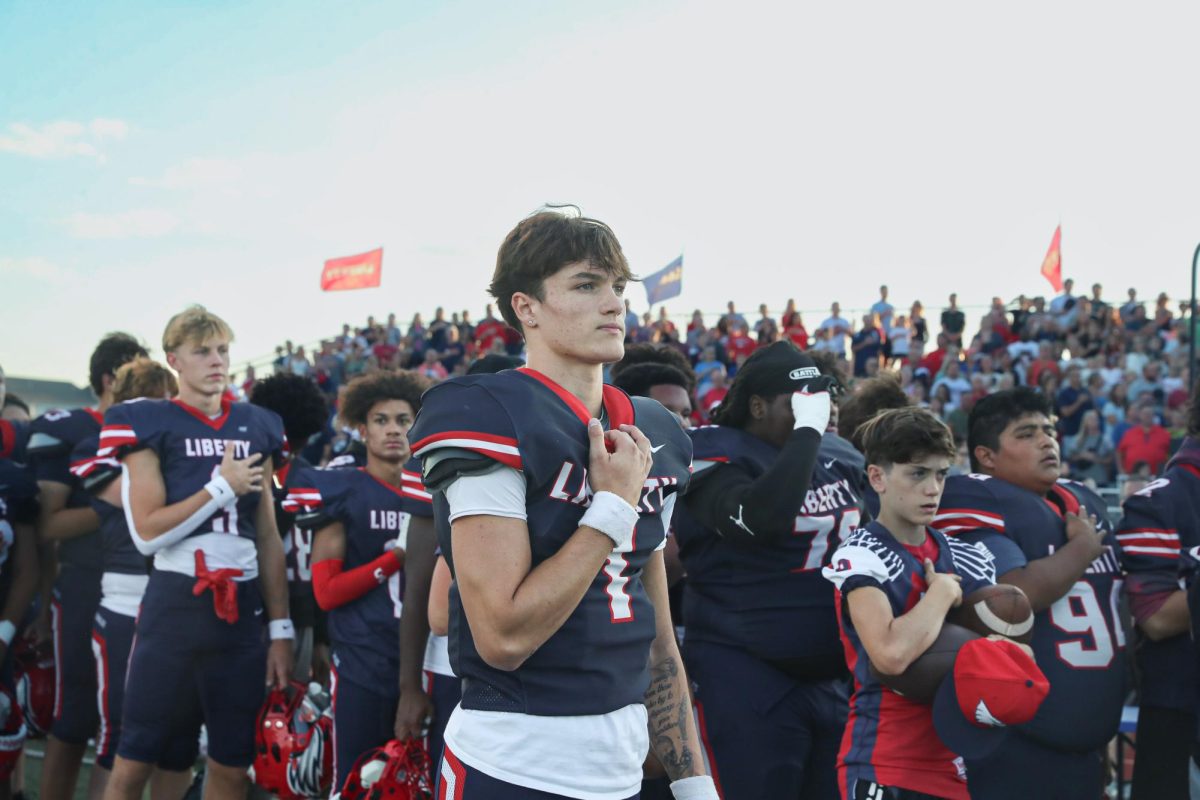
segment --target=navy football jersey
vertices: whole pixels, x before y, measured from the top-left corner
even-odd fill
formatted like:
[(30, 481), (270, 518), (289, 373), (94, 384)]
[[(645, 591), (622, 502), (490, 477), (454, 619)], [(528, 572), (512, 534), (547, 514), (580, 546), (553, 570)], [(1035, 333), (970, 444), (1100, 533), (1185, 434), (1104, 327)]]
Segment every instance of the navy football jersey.
[[(845, 673), (831, 588), (820, 572), (834, 550), (862, 521), (861, 491), (862, 469), (839, 445), (840, 439), (823, 437), (806, 498), (792, 526), (793, 533), (777, 544), (741, 544), (727, 540), (698, 520), (687, 499), (677, 507), (673, 527), (687, 573), (683, 611), (688, 639), (742, 648), (766, 660), (785, 662), (811, 680)], [(779, 449), (753, 435), (732, 427), (706, 426), (689, 430), (696, 472), (690, 492), (703, 492), (710, 481), (722, 481), (723, 463), (737, 467), (756, 480), (778, 459)]]
[[(1181, 552), (1200, 545), (1200, 444), (1189, 438), (1161, 477), (1128, 498), (1123, 505), (1124, 514), (1116, 533), (1126, 574), (1126, 591), (1136, 612), (1143, 603), (1155, 609), (1168, 596), (1179, 589), (1181, 574)], [(1139, 636), (1136, 652), (1141, 678), (1140, 704), (1147, 707), (1168, 708), (1191, 713), (1196, 703), (1194, 646), (1190, 636), (1181, 634), (1161, 641)]]
[[(70, 468), (72, 454), (78, 442), (99, 434), (103, 417), (92, 407), (71, 410), (58, 409), (47, 412), (32, 422), (27, 448), (28, 458), (37, 480), (63, 484), (71, 488), (66, 508), (82, 508), (91, 506), (91, 499), (71, 473)], [(99, 570), (100, 560), (99, 530), (59, 541), (57, 545), (57, 556), (60, 563), (87, 570)]]
[[(654, 399), (631, 398), (615, 387), (605, 385), (603, 403), (608, 425), (634, 424), (649, 438), (653, 449), (653, 463), (638, 505), (639, 519), (629, 551), (614, 550), (564, 624), (516, 670), (508, 672), (491, 667), (478, 655), (455, 583), (451, 588), (449, 646), (453, 672), (463, 678), (463, 708), (551, 716), (604, 714), (643, 701), (648, 682), (649, 646), (656, 634), (655, 611), (640, 578), (652, 554), (664, 544), (675, 495), (688, 485), (692, 445), (674, 417)], [(577, 398), (539, 372), (525, 368), (452, 379), (429, 389), (409, 437), (429, 479), (432, 456), (445, 448), (472, 453), (524, 472), (527, 520), (533, 567), (555, 554), (575, 532), (593, 493), (586, 476), (589, 462), (588, 411)], [(453, 573), (453, 551), (444, 485), (432, 486), (439, 543)]]
[[(287, 504), (298, 510), (297, 522), (315, 532), (334, 522), (341, 522), (345, 531), (344, 570), (350, 570), (369, 563), (404, 540), (413, 517), (432, 517), (432, 503), (416, 474), (405, 470), (400, 488), (383, 483), (363, 469), (306, 469), (301, 470), (293, 476)], [(402, 569), (385, 579), (379, 572), (380, 585), (357, 599), (326, 612), (339, 677), (369, 687), (393, 687), (399, 670), (399, 627), (404, 591), (404, 573)]]
[(1032, 646), (1039, 666), (1050, 681), (1051, 690), (1034, 719), (1018, 728), (1028, 737), (1046, 746), (1079, 753), (1103, 746), (1117, 733), (1125, 689), (1124, 634), (1117, 610), (1122, 585), (1117, 544), (1104, 502), (1083, 485), (1061, 480), (1052, 492), (1053, 500), (996, 478), (975, 474), (948, 478), (934, 525), (942, 532), (984, 544), (995, 556), (997, 574), (1001, 576), (1036, 559), (1048, 556), (1067, 542), (1063, 510), (1078, 510), (1081, 506), (1100, 520), (1105, 533), (1105, 550), (1067, 594), (1036, 616)]
[(287, 498), (294, 480), (305, 471), (314, 468), (300, 456), (296, 456), (273, 474), (272, 496), (275, 502), (276, 523), (282, 539), (285, 559), (285, 569), (289, 590), (289, 608), (292, 620), (298, 628), (312, 627), (315, 623), (318, 612), (311, 585), (312, 577), (311, 571), (312, 529), (296, 523), (296, 517), (302, 509), (296, 502)]
[(101, 569), (105, 572), (145, 575), (148, 571), (147, 559), (137, 551), (130, 534), (123, 510), (99, 499), (94, 493), (102, 490), (109, 482), (121, 476), (120, 464), (113, 456), (98, 456), (99, 434), (86, 438), (76, 445), (72, 453), (70, 469), (73, 477), (88, 493), (90, 503), (100, 519), (98, 536), (101, 552)]
[(24, 464), (27, 457), (26, 448), (30, 432), (30, 426), (28, 422), (18, 421), (0, 420), (0, 459), (5, 459)]
[(13, 565), (10, 557), (15, 544), (15, 525), (20, 524), (35, 524), (38, 510), (37, 502), (38, 488), (32, 475), (27, 468), (10, 460), (0, 458), (0, 608), (7, 598), (13, 575)]
[[(198, 492), (217, 474), (224, 455), (224, 441), (233, 441), (236, 458), (243, 459), (259, 453), (279, 464), (286, 443), (281, 419), (274, 412), (248, 403), (231, 403), (227, 397), (222, 399), (221, 414), (214, 419), (178, 400), (138, 399), (115, 405), (108, 410), (101, 433), (99, 455), (121, 455), (144, 448), (151, 448), (158, 456), (166, 492), (166, 506), (186, 499)], [(220, 510), (190, 533), (189, 537), (212, 533), (225, 533), (255, 540), (255, 517), (260, 495), (252, 492), (239, 497), (236, 503)]]
[(885, 592), (895, 618), (913, 609), (927, 589), (923, 559), (935, 547), (934, 567), (937, 572), (959, 574), (964, 596), (995, 583), (996, 571), (990, 552), (982, 546), (948, 538), (932, 528), (927, 529), (927, 540), (923, 548), (907, 548), (878, 522), (852, 533), (832, 556), (831, 565), (822, 572), (837, 588), (836, 603), (841, 639), (854, 680), (854, 690), (837, 766), (847, 771), (850, 785), (856, 780), (904, 788), (947, 798), (966, 797), (965, 769), (961, 759), (942, 744), (933, 727), (931, 706), (905, 698), (885, 686), (871, 673), (869, 658), (845, 605), (845, 597), (855, 589), (873, 587)]

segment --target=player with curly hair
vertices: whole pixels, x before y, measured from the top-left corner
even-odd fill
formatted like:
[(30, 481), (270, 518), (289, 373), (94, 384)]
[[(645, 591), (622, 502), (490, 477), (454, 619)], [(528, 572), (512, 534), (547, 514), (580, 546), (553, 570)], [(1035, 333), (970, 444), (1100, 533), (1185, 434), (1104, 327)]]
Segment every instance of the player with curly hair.
[(411, 454), (407, 434), (421, 407), (421, 396), (430, 383), (418, 373), (381, 371), (350, 382), (342, 399), (341, 416), (357, 429), (367, 451), (367, 464), (360, 469), (304, 469), (291, 480), (286, 505), (297, 513), (296, 524), (312, 530), (312, 584), (317, 604), (327, 613), (333, 651), (334, 765), (336, 786), (341, 787), (358, 757), (393, 738), (408, 739), (421, 736), (433, 706), (422, 685), (422, 665), (429, 631), (427, 609), (436, 546), (431, 501), (414, 466), (406, 466)]

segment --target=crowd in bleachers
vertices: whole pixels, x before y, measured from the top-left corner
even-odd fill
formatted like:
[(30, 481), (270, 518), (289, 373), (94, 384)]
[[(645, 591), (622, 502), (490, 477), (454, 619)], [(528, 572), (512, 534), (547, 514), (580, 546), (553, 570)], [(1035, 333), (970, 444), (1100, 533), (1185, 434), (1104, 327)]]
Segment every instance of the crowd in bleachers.
[[(920, 300), (898, 310), (889, 300), (888, 287), (880, 287), (880, 299), (860, 315), (844, 316), (839, 302), (832, 302), (829, 315), (813, 327), (806, 324), (793, 299), (777, 314), (764, 303), (753, 320), (740, 313), (732, 300), (711, 325), (699, 309), (684, 320), (672, 317), (665, 306), (638, 314), (626, 300), (626, 342), (675, 349), (692, 365), (693, 423), (702, 424), (723, 398), (738, 367), (759, 347), (784, 338), (798, 347), (831, 354), (849, 391), (875, 375), (891, 376), (914, 403), (929, 408), (946, 421), (960, 442), (965, 442), (967, 416), (980, 397), (1016, 385), (1035, 386), (1055, 400), (1066, 474), (1099, 486), (1113, 486), (1121, 477), (1156, 475), (1182, 439), (1185, 426), (1186, 366), (1189, 335), (1186, 300), (1173, 309), (1166, 293), (1159, 294), (1150, 309), (1131, 287), (1123, 304), (1109, 301), (1098, 283), (1086, 294), (1077, 294), (1069, 279), (1062, 293), (1051, 298), (1022, 296), (1008, 303), (996, 296), (972, 326), (954, 293), (935, 321), (928, 318)], [(340, 387), (357, 375), (388, 368), (411, 368), (436, 381), (464, 373), (474, 360), (489, 353), (520, 355), (524, 344), (519, 334), (497, 317), (490, 305), (477, 323), (467, 309), (449, 316), (439, 307), (428, 323), (418, 314), (403, 328), (392, 313), (382, 322), (371, 316), (361, 328), (345, 323), (339, 335), (320, 341), (311, 352), (289, 341), (276, 348), (272, 371), (311, 376), (333, 401)], [(239, 387), (247, 395), (255, 379), (254, 367), (247, 368)]]

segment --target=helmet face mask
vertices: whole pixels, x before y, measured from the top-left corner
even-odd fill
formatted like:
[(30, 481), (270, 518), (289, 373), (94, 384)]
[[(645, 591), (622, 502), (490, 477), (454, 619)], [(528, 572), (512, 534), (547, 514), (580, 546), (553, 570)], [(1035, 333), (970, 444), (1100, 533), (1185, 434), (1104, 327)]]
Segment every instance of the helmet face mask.
[(345, 785), (340, 791), (340, 800), (432, 800), (431, 768), (428, 754), (422, 742), (417, 739), (403, 742), (393, 739), (383, 746), (363, 754), (351, 769)]
[(259, 713), (256, 731), (256, 754), (252, 769), (254, 782), (283, 800), (294, 800), (325, 796), (332, 782), (332, 723), (327, 700), (320, 691), (294, 681), (284, 691), (272, 690)]

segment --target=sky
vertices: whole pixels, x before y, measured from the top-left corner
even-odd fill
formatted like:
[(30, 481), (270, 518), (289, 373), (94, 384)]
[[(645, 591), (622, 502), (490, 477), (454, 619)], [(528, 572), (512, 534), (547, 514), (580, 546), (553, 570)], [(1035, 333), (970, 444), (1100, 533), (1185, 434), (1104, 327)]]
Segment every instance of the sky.
[[(835, 299), (846, 309), (867, 307), (885, 282), (897, 306), (919, 298), (935, 316), (953, 290), (967, 306), (1053, 291), (1037, 272), (1056, 225), (1063, 225), (1063, 270), (1082, 289), (1099, 280), (1108, 299), (1188, 294), (1192, 253), (1200, 239), (1200, 159), (1195, 47), (1200, 6), (1179, 3), (949, 2), (768, 3), (642, 2), (254, 2), (169, 0), (47, 3), (7, 0), (0, 4), (0, 361), (8, 375), (85, 381), (88, 353), (105, 331), (126, 330), (145, 340), (155, 355), (166, 320), (187, 305), (200, 302), (230, 321), (237, 335), (233, 360), (262, 359), (285, 339), (309, 343), (367, 317), (466, 308), (481, 317), (496, 249), (513, 224), (545, 203), (573, 203), (614, 227), (635, 272), (649, 274), (684, 254), (683, 294), (665, 304), (673, 315), (782, 305), (794, 297), (811, 327)], [(322, 294), (318, 281), (323, 260), (384, 247), (383, 280), (379, 289)], [(634, 309), (646, 310), (645, 293), (633, 286)]]

